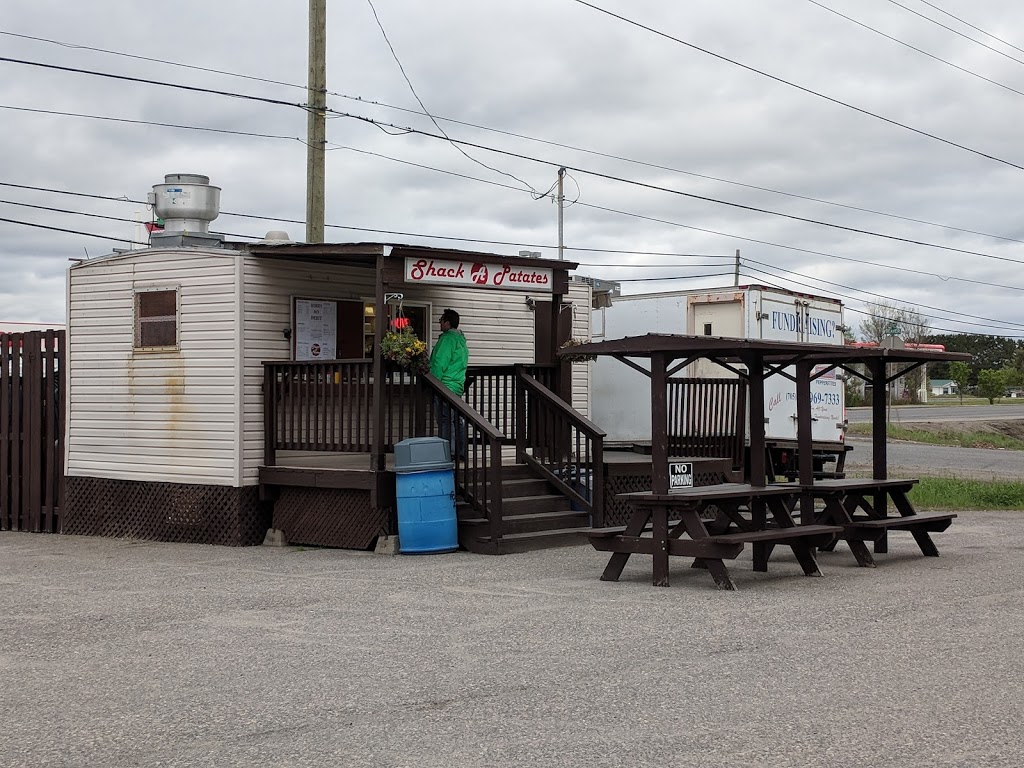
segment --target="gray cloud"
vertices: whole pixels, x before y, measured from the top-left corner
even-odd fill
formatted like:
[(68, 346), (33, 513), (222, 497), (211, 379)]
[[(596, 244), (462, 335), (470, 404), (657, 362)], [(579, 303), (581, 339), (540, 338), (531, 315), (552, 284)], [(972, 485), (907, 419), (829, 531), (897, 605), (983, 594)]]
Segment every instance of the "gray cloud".
[[(1022, 171), (881, 122), (565, 0), (508, 4), (374, 0), (389, 37), (425, 105), (437, 115), (681, 170), (1009, 238), (1024, 239), (1017, 197)], [(472, 157), (546, 191), (560, 163), (572, 167), (582, 203), (634, 213), (630, 217), (576, 204), (566, 209), (566, 244), (586, 248), (702, 253), (729, 259), (737, 248), (748, 265), (743, 280), (764, 279), (793, 289), (839, 293), (853, 311), (877, 293), (920, 306), (936, 327), (978, 332), (987, 326), (956, 323), (956, 312), (993, 318), (992, 332), (1024, 336), (1021, 265), (848, 232), (601, 179), (586, 170), (798, 216), (1024, 262), (1021, 244), (794, 198), (442, 122), (450, 136), (545, 160), (546, 164), (467, 148)], [(295, 108), (1, 63), (0, 104), (292, 137), (271, 139), (0, 110), (0, 181), (139, 200), (168, 172), (205, 172), (222, 190), (225, 211), (303, 219), (305, 145), (305, 113)], [(605, 7), (692, 43), (824, 94), (1023, 166), (1017, 134), (1024, 98), (915, 53), (809, 3), (721, 2), (640, 5), (608, 0)], [(0, 29), (301, 85), (306, 77), (306, 17), (288, 4), (181, 1), (172, 14), (140, 12), (106, 0), (74, 5), (50, 0), (11, 0)], [(555, 208), (526, 194), (339, 148), (328, 156), (328, 222), (358, 227), (555, 246)], [(369, 102), (419, 109), (365, 4), (329, 7), (329, 90), (363, 99), (329, 98), (333, 109), (435, 133), (429, 119)], [(64, 313), (63, 281), (68, 259), (107, 251), (119, 243), (0, 222), (0, 319), (61, 321)], [(4, 56), (298, 102), (306, 98), (302, 90), (4, 36)], [(826, 5), (964, 67), (1024, 91), (1020, 65), (890, 5), (828, 0)], [(328, 122), (329, 142), (509, 185), (518, 183), (467, 159), (448, 143), (415, 135), (393, 135), (341, 116)], [(590, 266), (580, 271), (622, 279), (705, 273), (692, 259), (569, 252), (570, 257), (606, 264), (665, 264), (664, 269)], [(122, 238), (133, 237), (134, 224), (0, 205), (0, 217)], [(140, 205), (1, 187), (0, 199), (134, 219)], [(1011, 40), (1024, 21), (1024, 8), (946, 0), (948, 10)], [(304, 226), (222, 216), (213, 228), (253, 236), (282, 227), (298, 239)], [(728, 277), (624, 284), (629, 291), (722, 284)], [(388, 236), (329, 229), (330, 240), (388, 240)], [(872, 267), (806, 252), (815, 251), (919, 272)], [(951, 276), (1011, 286), (1000, 288), (948, 280)]]

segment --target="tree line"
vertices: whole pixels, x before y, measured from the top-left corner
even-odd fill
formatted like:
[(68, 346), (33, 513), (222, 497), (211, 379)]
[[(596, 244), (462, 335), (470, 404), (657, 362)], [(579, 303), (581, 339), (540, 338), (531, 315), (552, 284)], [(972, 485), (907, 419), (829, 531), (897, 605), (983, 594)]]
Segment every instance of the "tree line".
[[(1024, 387), (1024, 340), (983, 334), (939, 334), (931, 332), (929, 319), (913, 308), (880, 302), (867, 305), (868, 315), (859, 328), (861, 340), (881, 344), (891, 337), (899, 337), (905, 342), (943, 345), (947, 351), (962, 352), (972, 355), (971, 362), (936, 362), (928, 366), (927, 374), (929, 379), (946, 379), (956, 382), (961, 399), (966, 391), (973, 390), (991, 402), (1003, 396), (1009, 387)], [(913, 389), (920, 388), (924, 372), (920, 368), (910, 383)]]

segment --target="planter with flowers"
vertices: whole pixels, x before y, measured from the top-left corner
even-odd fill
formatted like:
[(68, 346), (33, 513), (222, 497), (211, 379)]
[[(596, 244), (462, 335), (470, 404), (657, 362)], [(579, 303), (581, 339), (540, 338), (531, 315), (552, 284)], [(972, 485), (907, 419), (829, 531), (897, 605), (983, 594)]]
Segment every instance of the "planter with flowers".
[(380, 345), (380, 352), (383, 358), (401, 369), (416, 373), (426, 373), (429, 369), (429, 361), (426, 343), (418, 339), (411, 327), (405, 327), (398, 330), (393, 330), (386, 333), (383, 338)]
[[(576, 353), (570, 353), (559, 355), (559, 360), (574, 363), (595, 361), (598, 357), (592, 354)], [(570, 350), (581, 345), (590, 343), (586, 339), (570, 338), (561, 345), (559, 349), (566, 350)]]

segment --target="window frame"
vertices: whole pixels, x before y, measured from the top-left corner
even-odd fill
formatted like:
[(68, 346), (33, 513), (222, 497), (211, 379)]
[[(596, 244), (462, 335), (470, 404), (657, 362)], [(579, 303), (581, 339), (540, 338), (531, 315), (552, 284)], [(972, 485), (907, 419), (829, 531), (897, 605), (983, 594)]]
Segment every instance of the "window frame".
[[(142, 353), (176, 351), (180, 350), (181, 322), (181, 285), (158, 285), (160, 286), (137, 287), (133, 289), (133, 351)], [(172, 345), (143, 345), (142, 328), (145, 320), (140, 315), (141, 295), (157, 293), (171, 293), (175, 294), (175, 311), (174, 318), (175, 340)], [(145, 318), (146, 321), (168, 322), (170, 316), (157, 316), (158, 320), (154, 318)]]

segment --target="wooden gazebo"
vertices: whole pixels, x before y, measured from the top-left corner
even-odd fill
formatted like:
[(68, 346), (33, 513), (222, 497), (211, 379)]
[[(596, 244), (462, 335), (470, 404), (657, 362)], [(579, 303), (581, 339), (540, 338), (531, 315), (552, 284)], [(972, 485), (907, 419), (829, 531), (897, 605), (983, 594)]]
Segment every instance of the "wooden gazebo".
[[(862, 539), (874, 540), (876, 552), (885, 552), (888, 529), (910, 529), (926, 555), (937, 554), (927, 532), (943, 529), (954, 515), (916, 516), (905, 496), (915, 481), (889, 481), (887, 471), (886, 397), (882, 396), (891, 382), (929, 361), (970, 360), (967, 354), (932, 350), (823, 345), (714, 337), (652, 334), (587, 344), (573, 350), (574, 354), (609, 355), (649, 376), (651, 388), (653, 478), (651, 492), (629, 495), (639, 511), (627, 526), (592, 538), (596, 547), (615, 552), (603, 578), (616, 580), (631, 552), (655, 554), (655, 585), (668, 585), (668, 554), (689, 555), (708, 568), (721, 588), (734, 588), (722, 561), (736, 556), (745, 542), (755, 544), (755, 569), (764, 570), (774, 542), (792, 546), (807, 575), (821, 575), (813, 556), (813, 545), (840, 535), (846, 539), (861, 565), (873, 565)], [(669, 450), (667, 384), (672, 375), (701, 358), (715, 362), (748, 382), (749, 483), (697, 488), (673, 488)], [(812, 426), (811, 381), (836, 368), (873, 384), (872, 478), (868, 481), (839, 479), (815, 482), (812, 455)], [(768, 481), (765, 464), (764, 380), (776, 374), (796, 381), (799, 481), (786, 488)], [(740, 531), (714, 535), (696, 514), (711, 503), (730, 511)], [(827, 525), (818, 524), (824, 517), (815, 510), (815, 499), (824, 499)], [(892, 498), (901, 517), (887, 517), (887, 499)], [(765, 531), (769, 507), (779, 528)], [(800, 511), (800, 529), (790, 513), (797, 499)], [(867, 522), (853, 516), (860, 507), (869, 511)], [(681, 520), (670, 532), (667, 519), (677, 513)], [(644, 538), (643, 531), (653, 524), (653, 537)], [(693, 540), (678, 540), (685, 531)], [(743, 519), (740, 509), (753, 515)]]

